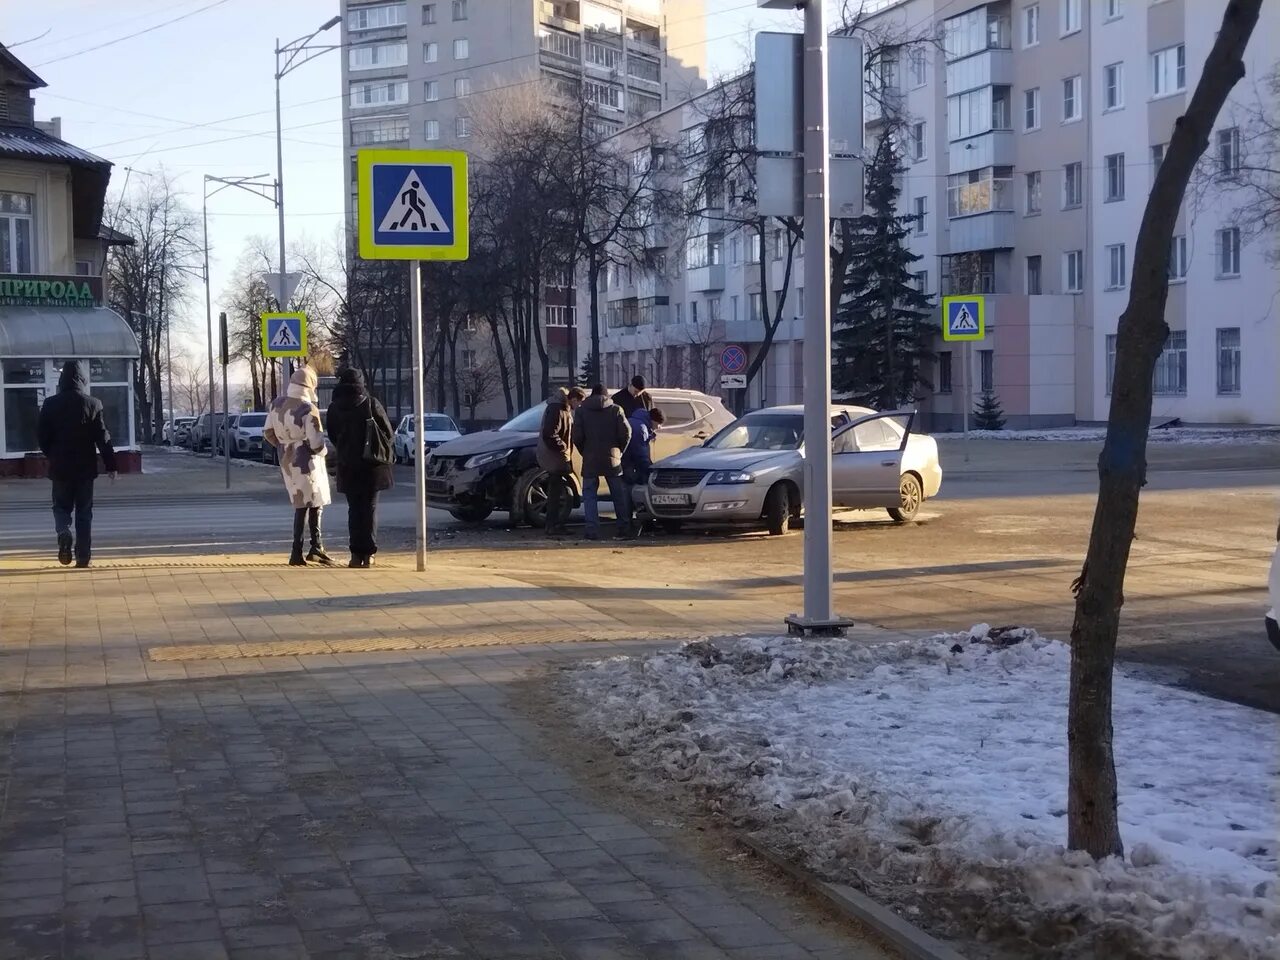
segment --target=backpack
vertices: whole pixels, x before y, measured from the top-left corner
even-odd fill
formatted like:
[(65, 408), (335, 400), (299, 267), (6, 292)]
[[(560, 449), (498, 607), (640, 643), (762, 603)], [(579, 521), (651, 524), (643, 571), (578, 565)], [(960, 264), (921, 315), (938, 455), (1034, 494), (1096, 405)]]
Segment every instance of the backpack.
[(371, 398), (367, 398), (366, 402), (370, 405), (370, 416), (365, 419), (365, 435), (363, 451), (363, 460), (374, 465), (390, 465), (393, 461), (393, 454), (390, 436), (385, 432), (377, 419), (372, 416), (373, 411)]

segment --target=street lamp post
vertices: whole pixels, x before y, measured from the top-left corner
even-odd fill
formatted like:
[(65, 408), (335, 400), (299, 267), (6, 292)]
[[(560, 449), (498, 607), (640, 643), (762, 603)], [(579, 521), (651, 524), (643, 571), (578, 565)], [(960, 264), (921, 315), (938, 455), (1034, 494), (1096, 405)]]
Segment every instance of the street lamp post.
[(276, 291), (278, 306), (281, 311), (286, 310), (288, 297), (286, 273), (285, 218), (284, 212), (281, 78), (293, 70), (327, 51), (340, 49), (341, 44), (309, 45), (315, 37), (340, 23), (342, 16), (334, 16), (311, 33), (281, 46), (277, 37), (275, 51), (275, 110), (276, 118), (278, 241), (279, 287)]
[[(206, 174), (203, 178), (202, 212), (203, 230), (203, 276), (206, 298), (206, 326), (208, 349), (208, 376), (210, 427), (210, 458), (215, 455), (213, 439), (216, 406), (213, 352), (213, 336), (209, 260), (208, 223), (208, 199), (225, 189), (234, 187), (279, 204), (280, 192), (278, 182), (267, 181), (268, 174), (239, 177), (218, 177)], [(211, 193), (209, 183), (218, 183)]]

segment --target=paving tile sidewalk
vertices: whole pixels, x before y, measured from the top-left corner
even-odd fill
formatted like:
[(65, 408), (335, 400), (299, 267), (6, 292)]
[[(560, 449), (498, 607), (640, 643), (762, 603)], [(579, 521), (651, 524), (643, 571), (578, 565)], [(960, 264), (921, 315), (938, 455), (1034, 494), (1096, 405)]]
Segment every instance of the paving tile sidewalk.
[[(508, 701), (510, 683), (536, 667), (637, 647), (623, 640), (626, 624), (607, 615), (608, 590), (594, 603), (570, 601), (537, 585), (458, 567), (432, 575), (430, 592), (410, 570), (387, 569), (376, 582), (358, 572), (128, 569), (0, 572), (0, 957), (185, 960), (295, 958), (706, 958), (882, 958), (881, 948), (691, 859), (677, 831), (611, 810), (540, 749), (539, 732)], [(354, 645), (359, 636), (434, 636), (430, 649), (316, 654), (287, 648), (318, 637)], [(688, 613), (658, 622), (668, 634), (730, 621), (726, 608), (707, 597), (701, 622)], [(233, 651), (222, 659), (152, 659), (154, 649)], [(739, 601), (739, 617), (765, 616)], [(619, 591), (623, 608), (640, 600)]]

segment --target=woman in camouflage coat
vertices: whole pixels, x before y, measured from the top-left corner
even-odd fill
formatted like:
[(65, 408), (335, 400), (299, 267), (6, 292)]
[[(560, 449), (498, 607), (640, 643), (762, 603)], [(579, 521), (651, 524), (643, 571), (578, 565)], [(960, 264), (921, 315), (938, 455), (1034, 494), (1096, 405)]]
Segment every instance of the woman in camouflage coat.
[[(311, 561), (330, 566), (334, 562), (324, 549), (321, 531), (321, 509), (332, 501), (327, 471), (325, 441), (316, 399), (317, 374), (310, 367), (302, 366), (292, 374), (286, 394), (273, 400), (264, 429), (264, 439), (276, 448), (286, 491), (294, 508), (293, 543), (289, 564), (299, 566)], [(309, 520), (311, 548), (304, 560), (302, 550), (304, 529)]]

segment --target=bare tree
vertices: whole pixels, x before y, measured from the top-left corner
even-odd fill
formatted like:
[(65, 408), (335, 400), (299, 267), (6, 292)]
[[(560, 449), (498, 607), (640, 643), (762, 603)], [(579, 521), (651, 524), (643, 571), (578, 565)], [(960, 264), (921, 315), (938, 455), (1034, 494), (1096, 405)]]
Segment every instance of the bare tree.
[(473, 336), (471, 341), (475, 345), (465, 349), (467, 362), (457, 372), (456, 379), (462, 405), (466, 407), (469, 421), (475, 422), (478, 408), (486, 402), (497, 397), (501, 389), (501, 371), (492, 344), (488, 342), (486, 334)]
[(135, 392), (138, 402), (142, 436), (153, 443), (163, 435), (163, 386), (166, 358), (166, 335), (176, 314), (186, 305), (191, 274), (198, 259), (198, 220), (164, 171), (139, 177), (132, 189), (107, 205), (107, 225), (133, 238), (133, 245), (111, 247), (107, 267), (111, 306), (121, 314), (139, 339), (140, 360), (135, 373)]
[(208, 379), (207, 366), (201, 361), (185, 356), (181, 356), (174, 359), (172, 370), (174, 396), (173, 400), (175, 407), (180, 409), (184, 415), (198, 416), (206, 412), (208, 401)]
[(1229, 0), (1218, 32), (1185, 113), (1175, 123), (1165, 157), (1157, 171), (1138, 232), (1128, 304), (1119, 319), (1113, 385), (1106, 439), (1099, 460), (1099, 492), (1087, 554), (1079, 577), (1072, 586), (1076, 601), (1073, 629), (1068, 724), (1069, 766), (1068, 801), (1068, 845), (1098, 858), (1124, 854), (1118, 819), (1118, 794), (1112, 743), (1112, 684), (1124, 580), (1136, 523), (1140, 491), (1146, 480), (1146, 448), (1151, 417), (1154, 367), (1170, 330), (1163, 317), (1168, 293), (1168, 254), (1177, 218), (1195, 165), (1208, 146), (1210, 134), (1232, 89), (1245, 74), (1243, 55), (1258, 20), (1262, 0)]
[(683, 332), (687, 341), (683, 377), (689, 388), (709, 393), (713, 387), (711, 370), (724, 345), (723, 324), (719, 317), (708, 317), (684, 325)]

